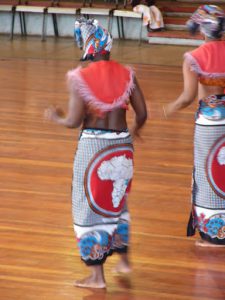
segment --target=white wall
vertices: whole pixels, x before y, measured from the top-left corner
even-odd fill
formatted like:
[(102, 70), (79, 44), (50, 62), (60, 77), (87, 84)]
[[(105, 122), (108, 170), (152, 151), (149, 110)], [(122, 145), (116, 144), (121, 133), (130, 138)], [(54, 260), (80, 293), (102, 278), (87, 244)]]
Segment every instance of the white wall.
[[(26, 13), (26, 25), (28, 35), (41, 35), (42, 29), (42, 25), (43, 15), (38, 13)], [(57, 15), (58, 24), (59, 32), (60, 36), (73, 36), (74, 22), (76, 17), (71, 15)], [(140, 20), (128, 18), (124, 18), (124, 27), (125, 35), (126, 39), (139, 39), (140, 31)], [(9, 34), (11, 26), (11, 14), (7, 12), (0, 12), (0, 34)], [(46, 34), (50, 36), (54, 36), (52, 17), (51, 15), (47, 15), (47, 29)], [(14, 30), (14, 34), (20, 34), (20, 29), (19, 14), (16, 12)], [(115, 39), (118, 38), (117, 25), (117, 21), (115, 17), (113, 19), (112, 34)], [(107, 28), (107, 18), (100, 16), (94, 16), (94, 18), (98, 19), (100, 23), (103, 27)], [(145, 27), (142, 27), (142, 40), (148, 40), (147, 35), (147, 31)]]

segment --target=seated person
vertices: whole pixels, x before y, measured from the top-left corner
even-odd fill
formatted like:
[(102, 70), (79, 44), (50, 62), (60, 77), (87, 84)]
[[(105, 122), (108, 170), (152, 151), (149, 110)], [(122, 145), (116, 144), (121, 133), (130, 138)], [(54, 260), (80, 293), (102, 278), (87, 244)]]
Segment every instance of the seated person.
[(139, 0), (133, 0), (131, 3), (134, 12), (139, 12), (143, 14), (143, 26), (147, 26), (147, 29), (149, 32), (154, 31), (161, 31), (163, 28), (164, 30), (164, 24), (162, 15), (159, 9), (154, 5), (156, 1), (152, 0), (147, 0), (143, 1)]

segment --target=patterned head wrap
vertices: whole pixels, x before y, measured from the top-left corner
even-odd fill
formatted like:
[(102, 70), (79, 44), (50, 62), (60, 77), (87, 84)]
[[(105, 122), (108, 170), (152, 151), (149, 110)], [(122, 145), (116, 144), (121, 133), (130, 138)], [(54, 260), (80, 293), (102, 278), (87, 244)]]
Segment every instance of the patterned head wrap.
[(219, 7), (214, 5), (202, 5), (194, 12), (190, 19), (187, 23), (188, 28), (192, 34), (195, 34), (197, 30), (200, 30), (206, 36), (212, 39), (221, 38), (222, 35), (225, 30), (225, 14), (223, 10)]
[(84, 50), (84, 54), (81, 60), (93, 60), (96, 54), (106, 54), (110, 52), (112, 45), (112, 38), (109, 32), (108, 32), (103, 28), (99, 25), (97, 20), (81, 18), (77, 20), (76, 19), (74, 33), (75, 37), (78, 47)]

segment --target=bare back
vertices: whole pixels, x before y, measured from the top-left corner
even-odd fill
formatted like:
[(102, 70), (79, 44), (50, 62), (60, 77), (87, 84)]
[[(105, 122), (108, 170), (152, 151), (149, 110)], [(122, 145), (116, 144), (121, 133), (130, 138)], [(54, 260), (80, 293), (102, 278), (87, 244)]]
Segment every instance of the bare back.
[(215, 86), (210, 86), (204, 85), (200, 83), (199, 82), (198, 89), (198, 98), (199, 100), (204, 98), (210, 95), (217, 95), (224, 94), (224, 91), (225, 87)]
[[(97, 117), (96, 115), (87, 113), (87, 109), (85, 109), (85, 116), (83, 120), (83, 128), (89, 128), (110, 129), (115, 130), (122, 131), (127, 129), (126, 113), (126, 109), (122, 108), (117, 108), (112, 111), (108, 112), (102, 117)], [(144, 97), (136, 77), (134, 77), (134, 88), (130, 96), (129, 102), (135, 113), (135, 117), (134, 126), (138, 130), (142, 127), (145, 122), (147, 118), (147, 111), (145, 102)]]
[(125, 130), (127, 129), (126, 114), (126, 110), (121, 108), (118, 108), (113, 111), (109, 112), (108, 112), (103, 116), (105, 117), (97, 117), (92, 114), (87, 114), (84, 119), (83, 126), (85, 128), (107, 129), (111, 129), (120, 131)]

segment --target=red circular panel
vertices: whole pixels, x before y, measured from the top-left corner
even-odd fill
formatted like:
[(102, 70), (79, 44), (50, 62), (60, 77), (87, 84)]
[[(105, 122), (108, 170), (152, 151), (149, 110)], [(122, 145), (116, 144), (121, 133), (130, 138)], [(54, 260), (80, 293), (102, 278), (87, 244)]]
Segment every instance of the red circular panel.
[(207, 163), (208, 178), (211, 185), (215, 192), (220, 196), (224, 198), (225, 198), (225, 136), (224, 136), (217, 141), (212, 148), (209, 155)]
[(85, 179), (85, 188), (86, 194), (89, 204), (94, 211), (102, 215), (109, 217), (115, 217), (119, 215), (124, 204), (126, 196), (129, 192), (131, 185), (132, 178), (124, 182), (125, 191), (122, 198), (117, 205), (113, 204), (112, 195), (114, 187), (114, 181), (109, 179), (104, 180), (99, 177), (98, 172), (100, 167), (103, 162), (108, 162), (114, 158), (122, 157), (122, 159), (127, 160), (133, 160), (133, 149), (129, 146), (117, 146), (115, 147), (110, 147), (103, 151), (97, 154), (91, 162), (86, 172)]

